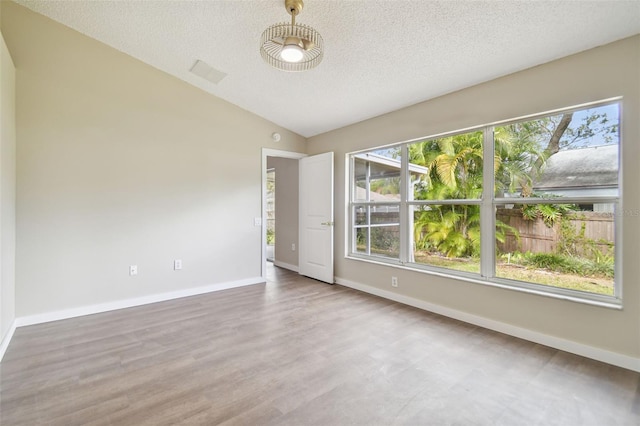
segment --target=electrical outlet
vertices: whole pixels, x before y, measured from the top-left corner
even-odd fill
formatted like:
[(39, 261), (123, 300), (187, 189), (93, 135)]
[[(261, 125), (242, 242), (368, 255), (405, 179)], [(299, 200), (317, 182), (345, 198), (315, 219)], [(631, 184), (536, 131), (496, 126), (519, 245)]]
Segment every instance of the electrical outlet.
[(391, 283), (392, 287), (398, 287), (398, 278), (394, 276), (392, 276), (391, 279)]
[(174, 270), (181, 270), (182, 268), (182, 261), (181, 259), (177, 259), (175, 260), (174, 261)]
[(296, 250), (296, 245), (297, 244), (293, 243), (291, 245), (291, 250), (294, 251)]
[(254, 226), (261, 226), (262, 224), (262, 218), (260, 217), (255, 217), (254, 220)]
[(129, 272), (130, 276), (134, 276), (138, 274), (138, 269), (137, 265), (130, 265), (130, 267)]

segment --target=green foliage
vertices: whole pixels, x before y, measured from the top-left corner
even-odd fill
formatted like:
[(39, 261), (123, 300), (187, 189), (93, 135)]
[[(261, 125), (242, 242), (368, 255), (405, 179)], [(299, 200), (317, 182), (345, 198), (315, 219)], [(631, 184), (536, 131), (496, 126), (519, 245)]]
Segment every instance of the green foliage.
[(618, 132), (618, 122), (612, 122), (605, 112), (601, 112), (590, 110), (588, 115), (584, 116), (581, 122), (576, 126), (572, 126), (568, 127), (560, 141), (560, 147), (566, 149), (577, 148), (587, 146), (595, 137), (607, 144), (613, 142)]
[(497, 241), (501, 243), (505, 243), (506, 239), (507, 232), (514, 236), (519, 243), (520, 239), (519, 230), (505, 223), (500, 220), (496, 219), (496, 232), (495, 236)]
[[(391, 256), (397, 256), (399, 252), (399, 233), (397, 229), (385, 227), (373, 227), (371, 230), (371, 243), (370, 248), (373, 253), (376, 253)], [(360, 230), (363, 232), (356, 232), (356, 243), (358, 247), (364, 250), (366, 246), (366, 241), (367, 235), (365, 230)]]
[[(481, 131), (447, 137), (410, 144), (409, 155), (412, 163), (428, 167), (430, 171), (429, 175), (416, 185), (415, 200), (479, 199), (482, 195), (483, 163), (483, 136)], [(461, 205), (432, 205), (417, 212), (414, 224), (414, 238), (416, 249), (440, 253), (448, 257), (477, 257), (480, 253), (480, 207), (476, 205)], [(497, 227), (497, 239), (504, 241), (506, 229), (514, 230), (500, 221)]]
[[(429, 167), (430, 173), (416, 186), (415, 199), (422, 200), (463, 199), (476, 199), (481, 196), (482, 180), (482, 132), (475, 132), (420, 142), (410, 146), (409, 155), (412, 163)], [(449, 257), (479, 256), (480, 248), (479, 215), (479, 205), (442, 205), (440, 206), (429, 206), (416, 213), (414, 224), (414, 239), (417, 249), (441, 253)]]
[(449, 257), (479, 256), (480, 250), (479, 205), (444, 205), (442, 206), (430, 206), (416, 213), (414, 224), (414, 238), (416, 249), (439, 252)]
[[(418, 250), (441, 254), (448, 257), (478, 257), (480, 253), (480, 208), (476, 205), (442, 205), (440, 206), (429, 206), (416, 212), (414, 224), (414, 238), (416, 249)], [(511, 232), (519, 239), (518, 230), (500, 221), (496, 222), (496, 239), (501, 242), (505, 241), (507, 232)]]
[(377, 179), (373, 180), (370, 184), (370, 188), (372, 192), (376, 192), (380, 194), (400, 194), (400, 177), (393, 177), (395, 178)]
[(522, 205), (521, 208), (523, 218), (530, 220), (534, 220), (541, 218), (547, 227), (552, 227), (570, 212), (577, 210), (577, 206), (569, 204), (534, 204), (532, 205)]
[(399, 248), (399, 235), (397, 230), (395, 230), (383, 227), (375, 227), (371, 229), (371, 249), (373, 250), (389, 252), (398, 252)]
[[(557, 223), (561, 224), (558, 229), (560, 233), (555, 253), (510, 253), (501, 255), (502, 259), (515, 264), (557, 272), (585, 276), (614, 278), (614, 242), (602, 240), (597, 241), (586, 237), (586, 222), (582, 222), (577, 229), (574, 223), (581, 218), (574, 210), (576, 206), (572, 205), (553, 204), (555, 205), (537, 205), (523, 206), (523, 217), (533, 220), (540, 218), (550, 227)], [(548, 209), (541, 209), (537, 207), (548, 207)]]
[(554, 253), (527, 253), (525, 256), (525, 264), (533, 265), (538, 268), (542, 268), (550, 270), (565, 271), (571, 267), (571, 263), (567, 261), (567, 258)]
[(270, 228), (267, 228), (267, 235), (266, 237), (268, 246), (269, 245), (274, 245), (275, 243), (275, 230)]
[(525, 266), (531, 268), (544, 269), (548, 271), (585, 276), (613, 278), (614, 270), (613, 258), (606, 262), (600, 262), (580, 257), (569, 256), (556, 253), (517, 253), (502, 254), (501, 258), (508, 261), (513, 264)]
[(430, 200), (439, 199), (470, 199), (479, 198), (482, 190), (482, 132), (475, 132), (424, 141), (412, 144), (409, 149), (409, 155), (411, 163), (428, 167), (430, 172), (428, 176), (423, 177), (421, 184), (417, 188), (416, 199)]
[(538, 177), (540, 171), (537, 165), (539, 161), (541, 167), (547, 159), (547, 155), (541, 147), (540, 137), (531, 122), (513, 124), (501, 127), (496, 127), (494, 131), (495, 150), (494, 159), (494, 166), (496, 193), (502, 196), (507, 192), (512, 193), (520, 192), (526, 194), (533, 185), (534, 179)]
[(612, 260), (609, 262), (600, 262), (582, 257), (577, 257), (554, 253), (521, 253), (517, 252), (508, 255), (504, 254), (501, 256), (503, 260), (507, 260), (511, 263), (529, 267), (562, 273), (574, 274), (584, 276), (588, 276), (613, 278), (614, 274), (614, 266)]
[(570, 216), (564, 218), (561, 222), (560, 231), (561, 233), (557, 248), (557, 252), (565, 255), (577, 257), (583, 257), (598, 265), (604, 265), (604, 267), (613, 269), (614, 261), (614, 243), (610, 241), (602, 240), (597, 241), (586, 237), (586, 223), (583, 221), (577, 230), (572, 221), (580, 220), (578, 216)]

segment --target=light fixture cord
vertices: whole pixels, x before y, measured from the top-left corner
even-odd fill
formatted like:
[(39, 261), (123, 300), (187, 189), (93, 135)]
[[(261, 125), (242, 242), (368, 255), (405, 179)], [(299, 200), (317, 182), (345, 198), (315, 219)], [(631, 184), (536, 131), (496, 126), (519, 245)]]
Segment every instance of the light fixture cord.
[(292, 35), (294, 33), (295, 21), (296, 13), (297, 13), (295, 9), (292, 9), (291, 12), (292, 19), (291, 22), (291, 31)]

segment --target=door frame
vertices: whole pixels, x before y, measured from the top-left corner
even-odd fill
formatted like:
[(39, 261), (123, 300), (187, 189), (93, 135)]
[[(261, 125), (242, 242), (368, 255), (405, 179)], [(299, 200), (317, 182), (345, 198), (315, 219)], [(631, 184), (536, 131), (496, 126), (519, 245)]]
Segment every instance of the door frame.
[[(266, 204), (267, 182), (267, 157), (276, 157), (294, 159), (298, 160), (308, 156), (307, 154), (296, 152), (265, 148), (262, 148), (261, 183), (262, 181), (261, 210), (262, 223), (261, 234), (261, 278), (266, 281)], [(296, 241), (296, 246), (299, 244)]]

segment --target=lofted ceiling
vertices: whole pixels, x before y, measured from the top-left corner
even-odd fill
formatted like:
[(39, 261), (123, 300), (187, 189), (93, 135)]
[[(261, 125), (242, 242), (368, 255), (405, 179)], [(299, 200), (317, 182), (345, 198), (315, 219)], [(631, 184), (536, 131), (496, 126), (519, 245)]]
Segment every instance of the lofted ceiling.
[[(290, 21), (282, 0), (216, 0), (192, 1), (168, 0), (69, 1), (15, 0), (16, 2), (117, 49), (225, 100), (306, 137), (310, 137), (454, 91), (597, 46), (640, 33), (640, 1), (558, 1), (374, 0), (307, 0), (296, 22), (312, 26), (322, 34), (325, 44), (324, 60), (316, 69), (301, 73), (286, 73), (272, 68), (262, 61), (259, 51), (259, 42), (262, 31), (273, 23)], [(217, 85), (189, 71), (197, 59), (227, 74)]]

